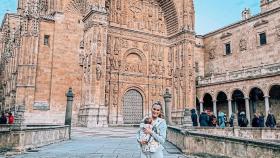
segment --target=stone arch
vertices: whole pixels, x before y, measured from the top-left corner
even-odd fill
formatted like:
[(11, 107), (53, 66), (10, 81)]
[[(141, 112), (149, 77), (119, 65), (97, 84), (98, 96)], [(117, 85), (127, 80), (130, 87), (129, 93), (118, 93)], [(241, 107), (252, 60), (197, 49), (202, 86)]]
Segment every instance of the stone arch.
[(266, 110), (265, 109), (264, 92), (260, 87), (256, 86), (254, 87), (250, 87), (249, 96), (248, 94), (250, 106), (250, 116), (251, 116), (255, 115), (253, 114), (257, 112), (259, 113), (260, 112), (265, 113)]
[(137, 53), (146, 64), (146, 57), (144, 53), (140, 50), (136, 48), (132, 48), (130, 49), (129, 49), (124, 53), (123, 58), (124, 60), (126, 56), (127, 57), (129, 54), (133, 53)]
[(267, 92), (266, 92), (269, 97), (269, 94), (271, 90), (274, 86), (280, 86), (280, 83), (274, 83), (270, 84), (267, 88)]
[[(178, 32), (179, 28), (179, 24), (178, 15), (175, 4), (174, 0), (154, 0), (158, 2), (160, 7), (161, 7), (164, 14), (164, 16), (167, 32), (169, 35)], [(109, 10), (110, 8), (109, 9), (112, 0), (105, 0), (105, 4), (107, 9)]]
[[(237, 88), (233, 89), (230, 91), (228, 99), (233, 99), (232, 98), (233, 93), (237, 90), (241, 91), (243, 93), (244, 97), (247, 97), (247, 94), (240, 88)], [(229, 97), (230, 97), (231, 98), (229, 98)]]
[(217, 98), (220, 93), (224, 93), (225, 94), (227, 99), (229, 99), (229, 97), (227, 93), (225, 91), (221, 90), (219, 92), (218, 90), (216, 94), (215, 92), (215, 98), (217, 101)]
[(205, 93), (203, 97), (203, 108), (208, 110), (213, 111), (213, 95), (210, 94), (212, 93)]
[(222, 91), (218, 91), (215, 96), (216, 98), (215, 97), (216, 101), (217, 111), (221, 111), (228, 115), (229, 117), (228, 108), (228, 97), (226, 93), (227, 92)]
[[(138, 70), (135, 70), (139, 73), (147, 74), (147, 61), (146, 57), (142, 51), (138, 49), (134, 48), (130, 48), (132, 49), (128, 49), (124, 54), (122, 58), (122, 64), (123, 62), (122, 66), (124, 66), (124, 70), (127, 71), (132, 71), (127, 67), (133, 67), (133, 68)], [(128, 63), (130, 62), (126, 60), (129, 60), (129, 56), (133, 56), (137, 58), (138, 55), (138, 61), (134, 60), (133, 63)]]

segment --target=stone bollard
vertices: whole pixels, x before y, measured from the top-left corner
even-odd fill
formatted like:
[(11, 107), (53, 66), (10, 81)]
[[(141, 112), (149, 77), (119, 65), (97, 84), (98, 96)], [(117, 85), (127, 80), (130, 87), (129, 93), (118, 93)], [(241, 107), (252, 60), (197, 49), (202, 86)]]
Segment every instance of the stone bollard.
[(71, 139), (71, 128), (72, 112), (72, 107), (74, 95), (72, 91), (72, 90), (71, 86), (66, 94), (67, 100), (66, 110), (65, 117), (65, 125), (69, 125), (69, 139)]
[(165, 93), (163, 97), (164, 97), (165, 107), (166, 117), (166, 121), (168, 125), (174, 125), (172, 121), (171, 112), (171, 104), (170, 106), (172, 95), (171, 97), (171, 93), (170, 93), (168, 88), (167, 88)]

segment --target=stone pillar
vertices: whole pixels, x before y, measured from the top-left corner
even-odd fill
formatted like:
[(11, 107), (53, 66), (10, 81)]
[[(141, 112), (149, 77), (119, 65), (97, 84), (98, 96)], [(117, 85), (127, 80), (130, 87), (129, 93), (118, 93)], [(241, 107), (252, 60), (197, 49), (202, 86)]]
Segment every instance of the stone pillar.
[(204, 112), (203, 111), (203, 102), (200, 102), (200, 113)]
[(217, 103), (216, 105), (217, 101), (215, 100), (213, 100), (213, 112), (216, 117), (217, 117)]
[(173, 124), (171, 116), (171, 106), (170, 102), (171, 104), (171, 99), (172, 97), (169, 91), (169, 89), (166, 89), (166, 91), (163, 97), (164, 97), (165, 107), (166, 116), (167, 120), (166, 121), (168, 125), (173, 125)]
[(265, 115), (267, 118), (269, 111), (270, 107), (269, 102), (269, 97), (271, 96), (264, 96), (265, 100)]
[(65, 117), (65, 125), (69, 125), (69, 140), (71, 137), (71, 128), (72, 112), (72, 107), (74, 95), (72, 91), (72, 90), (71, 86), (66, 94), (67, 100), (66, 110)]
[(229, 119), (233, 111), (232, 110), (232, 100), (230, 99), (228, 99), (228, 111), (229, 117), (228, 115)]
[(249, 98), (247, 97), (243, 99), (245, 99), (245, 102), (246, 112), (246, 116), (247, 118), (249, 123), (248, 125), (249, 127), (251, 123), (250, 116), (250, 111), (249, 102)]

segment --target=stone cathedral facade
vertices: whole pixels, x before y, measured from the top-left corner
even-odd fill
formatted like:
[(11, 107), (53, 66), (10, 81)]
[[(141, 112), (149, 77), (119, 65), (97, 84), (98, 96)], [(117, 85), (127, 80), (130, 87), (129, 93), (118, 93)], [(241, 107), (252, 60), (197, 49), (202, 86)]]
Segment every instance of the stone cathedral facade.
[(195, 44), (194, 21), (194, 8), (192, 0), (79, 0), (19, 0), (17, 14), (6, 14), (2, 27), (1, 42), (1, 50), (3, 50), (2, 61), (3, 95), (5, 99), (2, 105), (2, 109), (14, 109), (15, 113), (19, 109), (24, 109), (23, 119), (25, 123), (31, 124), (38, 123), (64, 123), (66, 100), (65, 94), (69, 87), (72, 87), (75, 95), (73, 107), (74, 123), (85, 126), (103, 126), (108, 124), (138, 123), (150, 110), (152, 103), (159, 101), (163, 102), (163, 94), (167, 88), (173, 93), (172, 110), (182, 115), (185, 108), (191, 108), (195, 106), (194, 48)]
[(21, 122), (28, 124), (64, 124), (66, 101), (65, 93), (71, 86), (75, 95), (73, 105), (73, 121), (75, 125), (91, 127), (113, 124), (130, 124), (139, 123), (143, 116), (149, 113), (152, 103), (159, 101), (163, 102), (163, 95), (167, 88), (172, 94), (171, 108), (173, 121), (178, 124), (183, 124), (184, 110), (195, 108), (200, 112), (204, 110), (212, 110), (216, 116), (218, 111), (223, 111), (230, 115), (245, 111), (248, 118), (256, 112), (267, 114), (272, 109), (280, 120), (280, 59), (279, 34), (280, 18), (280, 0), (260, 0), (261, 13), (252, 17), (248, 8), (242, 12), (242, 20), (233, 24), (204, 35), (196, 35), (194, 29), (195, 21), (194, 0), (18, 0), (18, 8), (15, 14), (6, 14), (1, 26), (0, 42), (1, 60), (1, 104), (1, 110), (12, 111)]

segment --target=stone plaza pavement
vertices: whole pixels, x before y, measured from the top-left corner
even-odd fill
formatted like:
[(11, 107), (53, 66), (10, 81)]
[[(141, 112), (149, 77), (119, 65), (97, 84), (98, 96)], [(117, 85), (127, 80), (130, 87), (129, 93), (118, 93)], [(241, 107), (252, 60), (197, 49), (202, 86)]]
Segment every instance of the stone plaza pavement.
[[(91, 129), (87, 128), (78, 128), (76, 127), (72, 129), (72, 139), (68, 141), (50, 145), (40, 148), (29, 151), (22, 155), (12, 156), (15, 158), (140, 158), (140, 149), (136, 141), (135, 134), (138, 128), (128, 127), (123, 127), (95, 128)], [(183, 155), (177, 148), (166, 141), (165, 145), (164, 158), (189, 158)]]

